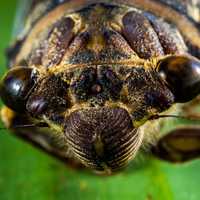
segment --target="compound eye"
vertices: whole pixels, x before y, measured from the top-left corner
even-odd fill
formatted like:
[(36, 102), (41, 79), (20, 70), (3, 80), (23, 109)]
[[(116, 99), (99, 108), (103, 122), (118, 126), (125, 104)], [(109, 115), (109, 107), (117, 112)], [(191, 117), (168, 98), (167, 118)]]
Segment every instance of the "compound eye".
[(161, 78), (165, 80), (168, 86), (174, 94), (176, 102), (183, 103), (191, 100), (195, 97), (200, 93), (200, 61), (193, 57), (181, 56), (171, 56), (161, 60), (158, 64), (158, 71)]
[(12, 69), (5, 75), (1, 81), (0, 86), (0, 95), (2, 100), (5, 104), (7, 106), (17, 112), (24, 112), (26, 109), (26, 101), (36, 81), (36, 72), (34, 69), (25, 67), (17, 67)]

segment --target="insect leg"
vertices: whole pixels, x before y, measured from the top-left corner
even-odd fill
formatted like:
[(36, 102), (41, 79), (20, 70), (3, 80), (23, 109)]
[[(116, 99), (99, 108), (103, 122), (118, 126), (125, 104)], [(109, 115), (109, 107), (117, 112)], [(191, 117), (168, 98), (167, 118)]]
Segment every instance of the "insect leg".
[(163, 160), (165, 160), (171, 162), (179, 163), (191, 160), (200, 157), (200, 128), (179, 128), (174, 130), (173, 130), (159, 140), (156, 145), (152, 147), (151, 151), (152, 151), (153, 155)]
[[(175, 123), (170, 124), (170, 121), (167, 126), (174, 126), (177, 128), (173, 129), (169, 128), (164, 136), (162, 136), (151, 150), (153, 154), (154, 155), (159, 158), (170, 162), (184, 162), (195, 159), (200, 157), (200, 128), (199, 124), (200, 118), (199, 109), (200, 97), (198, 96), (193, 100), (188, 103), (180, 105), (179, 106), (178, 111), (179, 109), (179, 114), (177, 115), (181, 114), (185, 119)], [(189, 121), (186, 120), (188, 119)]]

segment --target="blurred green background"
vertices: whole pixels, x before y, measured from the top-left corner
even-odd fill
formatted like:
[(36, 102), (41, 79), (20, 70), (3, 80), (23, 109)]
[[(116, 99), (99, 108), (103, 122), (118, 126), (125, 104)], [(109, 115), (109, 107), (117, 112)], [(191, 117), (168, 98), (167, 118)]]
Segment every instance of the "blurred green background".
[[(49, 157), (38, 150), (12, 136), (7, 130), (0, 130), (0, 200), (64, 200), (68, 199), (85, 200), (106, 200), (110, 199), (119, 200), (123, 199), (128, 200), (200, 200), (200, 191), (199, 187), (200, 181), (200, 162), (199, 160), (183, 165), (172, 165), (150, 158), (142, 159), (134, 164), (130, 165), (128, 169), (117, 175), (110, 177), (99, 177), (85, 171), (79, 171), (69, 168), (63, 164)], [(16, 0), (0, 1), (0, 57), (1, 75), (6, 71), (6, 64), (4, 54), (4, 50), (7, 46), (10, 38), (12, 27), (12, 22), (15, 16)]]

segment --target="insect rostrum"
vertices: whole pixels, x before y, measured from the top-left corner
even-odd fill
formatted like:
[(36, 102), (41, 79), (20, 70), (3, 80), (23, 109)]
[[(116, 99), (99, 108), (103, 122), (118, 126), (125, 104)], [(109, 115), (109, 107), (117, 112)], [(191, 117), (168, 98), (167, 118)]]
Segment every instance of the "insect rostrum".
[[(176, 113), (171, 108), (178, 103), (185, 103), (196, 98), (200, 91), (200, 34), (198, 20), (185, 9), (183, 13), (178, 10), (178, 3), (171, 4), (161, 1), (149, 0), (145, 1), (131, 0), (80, 1), (76, 0), (60, 1), (42, 1), (32, 0), (29, 13), (24, 20), (26, 25), (23, 32), (18, 36), (15, 44), (10, 48), (8, 59), (11, 68), (2, 79), (0, 87), (0, 94), (5, 105), (1, 112), (3, 122), (17, 135), (38, 146), (48, 153), (69, 163), (80, 163), (96, 171), (111, 173), (123, 168), (137, 156), (138, 151), (142, 149), (144, 145), (152, 143), (151, 138), (157, 138), (157, 142), (152, 146), (152, 151), (157, 157), (175, 162), (185, 161), (199, 156), (199, 148), (197, 144), (192, 150), (187, 146), (187, 139), (195, 143), (200, 140), (198, 134), (185, 134), (187, 129), (179, 130), (176, 134), (172, 133), (163, 138), (157, 133), (150, 129), (157, 124), (152, 116)], [(19, 125), (45, 123), (48, 127), (43, 132), (41, 127), (19, 127)], [(184, 139), (183, 145), (185, 150), (184, 155), (179, 144), (179, 138)], [(172, 146), (177, 148), (174, 156)], [(165, 122), (165, 117), (158, 122)], [(183, 3), (184, 9), (188, 5)], [(171, 145), (171, 139), (175, 142)]]

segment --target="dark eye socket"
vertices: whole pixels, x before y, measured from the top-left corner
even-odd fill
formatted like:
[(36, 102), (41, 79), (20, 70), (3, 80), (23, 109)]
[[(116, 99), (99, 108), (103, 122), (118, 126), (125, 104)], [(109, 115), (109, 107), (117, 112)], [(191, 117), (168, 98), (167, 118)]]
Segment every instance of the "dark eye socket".
[(25, 67), (17, 67), (12, 69), (5, 75), (1, 81), (0, 88), (0, 95), (2, 100), (5, 104), (7, 106), (17, 112), (23, 112), (26, 110), (26, 106), (25, 106), (27, 98), (36, 81), (36, 72), (34, 69)]
[(161, 78), (165, 80), (167, 84), (173, 93), (175, 97), (175, 101), (178, 102), (183, 103), (191, 100), (195, 97), (200, 93), (200, 62), (196, 58), (184, 56), (170, 56), (160, 61), (158, 65), (158, 71)]

